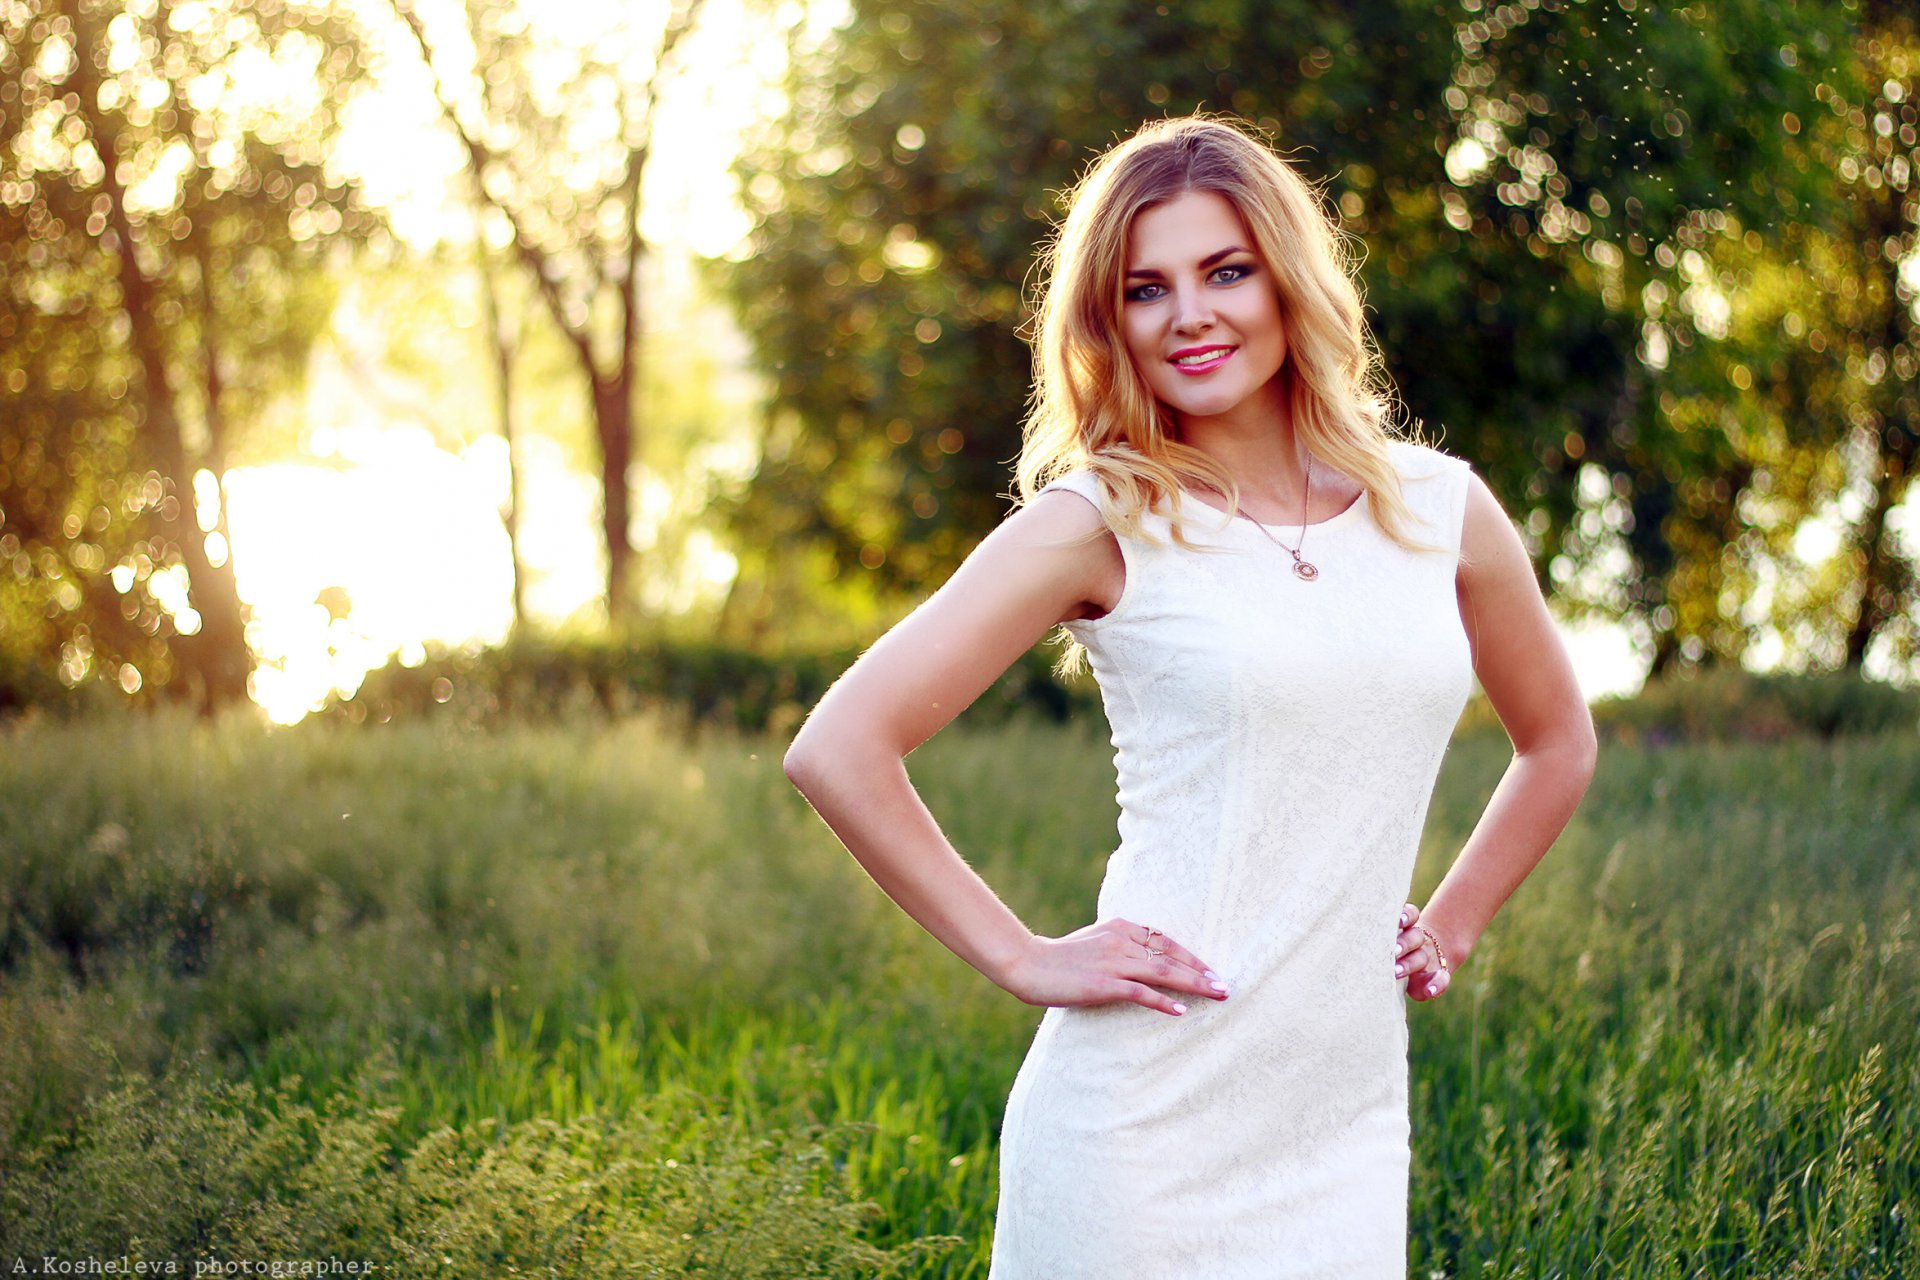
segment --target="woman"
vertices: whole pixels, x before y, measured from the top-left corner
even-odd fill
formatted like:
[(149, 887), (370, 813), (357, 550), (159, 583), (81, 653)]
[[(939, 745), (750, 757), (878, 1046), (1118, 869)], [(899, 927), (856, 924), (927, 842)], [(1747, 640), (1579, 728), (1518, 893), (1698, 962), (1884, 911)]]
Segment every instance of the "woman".
[[(1152, 123), (1093, 164), (1047, 257), (1036, 361), (1039, 386), (1018, 471), (1024, 502), (925, 605), (883, 637), (825, 696), (787, 753), (788, 774), (881, 887), (939, 940), (1019, 999), (1048, 1008), (1011, 1094), (1002, 1134), (995, 1277), (1403, 1277), (1409, 1163), (1405, 1002), (1442, 996), (1490, 920), (1563, 828), (1590, 779), (1596, 753), (1591, 721), (1517, 535), (1487, 487), (1459, 459), (1388, 436), (1381, 384), (1339, 235), (1309, 187), (1265, 146), (1227, 122), (1193, 117)], [(1113, 730), (1121, 816), (1094, 923), (1058, 939), (1034, 935), (949, 845), (910, 785), (902, 760), (1060, 623), (1089, 654)], [(1423, 910), (1404, 903), (1435, 774), (1475, 673), (1515, 744), (1514, 760), (1469, 841)]]

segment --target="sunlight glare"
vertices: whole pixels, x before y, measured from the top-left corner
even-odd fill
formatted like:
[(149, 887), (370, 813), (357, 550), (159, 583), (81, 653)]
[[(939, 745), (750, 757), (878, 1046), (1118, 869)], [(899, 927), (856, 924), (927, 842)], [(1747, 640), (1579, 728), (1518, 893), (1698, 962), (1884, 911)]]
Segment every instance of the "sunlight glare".
[(1571, 622), (1555, 622), (1566, 647), (1583, 695), (1589, 702), (1610, 695), (1631, 695), (1639, 690), (1645, 679), (1647, 660), (1628, 629), (1616, 622), (1595, 619)]
[[(747, 14), (745, 0), (708, 0), (681, 49), (658, 111), (641, 218), (643, 233), (656, 248), (674, 247), (716, 257), (734, 248), (750, 229), (731, 168), (747, 129), (776, 109), (788, 27), (800, 17), (783, 9), (772, 23)], [(446, 126), (416, 45), (382, 0), (355, 0), (355, 8), (370, 34), (369, 87), (346, 105), (333, 163), (360, 183), (369, 202), (387, 211), (397, 238), (419, 248), (471, 236), (463, 151)], [(572, 0), (566, 5), (529, 8), (528, 21), (541, 43), (559, 50), (600, 44), (604, 33), (629, 25), (634, 38), (651, 38), (658, 26), (613, 0)], [(465, 38), (457, 6), (422, 6), (448, 69), (471, 64), (473, 47)], [(557, 53), (536, 69), (537, 91), (551, 97), (578, 63)], [(619, 49), (623, 63), (645, 65), (650, 55)], [(602, 152), (588, 164), (597, 178)], [(665, 5), (645, 5), (664, 16)]]
[(330, 692), (355, 690), (364, 674), (411, 641), (500, 643), (511, 625), (509, 562), (498, 513), (468, 462), (435, 447), (424, 432), (387, 429), (372, 456), (341, 467), (287, 463), (236, 469), (228, 477), (234, 564), (240, 594), (251, 610), (248, 638), (258, 658), (254, 695), (275, 721), (289, 724), (321, 705)]
[(1456, 141), (1448, 151), (1444, 161), (1444, 166), (1451, 181), (1458, 186), (1467, 186), (1491, 165), (1492, 157), (1486, 147), (1474, 138), (1466, 137)]

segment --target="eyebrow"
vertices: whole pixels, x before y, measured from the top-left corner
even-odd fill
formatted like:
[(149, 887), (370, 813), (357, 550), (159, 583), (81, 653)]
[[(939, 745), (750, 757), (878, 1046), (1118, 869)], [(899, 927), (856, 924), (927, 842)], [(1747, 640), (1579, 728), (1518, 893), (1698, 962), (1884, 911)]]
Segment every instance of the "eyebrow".
[[(1235, 245), (1217, 251), (1201, 260), (1198, 265), (1200, 270), (1205, 270), (1234, 254), (1251, 252), (1241, 246)], [(1162, 273), (1155, 269), (1137, 269), (1126, 271), (1126, 278), (1160, 278)]]

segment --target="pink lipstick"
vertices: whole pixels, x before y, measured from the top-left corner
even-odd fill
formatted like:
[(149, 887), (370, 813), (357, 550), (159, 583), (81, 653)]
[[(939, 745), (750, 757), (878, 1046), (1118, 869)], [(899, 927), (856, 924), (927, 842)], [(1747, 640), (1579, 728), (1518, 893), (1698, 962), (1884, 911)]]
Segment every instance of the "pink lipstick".
[(1212, 344), (1181, 349), (1170, 356), (1169, 361), (1180, 373), (1192, 376), (1208, 373), (1219, 367), (1234, 354), (1236, 347), (1224, 344)]

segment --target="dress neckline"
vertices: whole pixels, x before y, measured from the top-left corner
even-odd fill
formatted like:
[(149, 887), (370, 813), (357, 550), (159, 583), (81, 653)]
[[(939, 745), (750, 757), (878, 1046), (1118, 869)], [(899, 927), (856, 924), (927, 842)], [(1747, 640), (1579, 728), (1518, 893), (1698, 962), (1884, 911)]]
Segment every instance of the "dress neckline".
[[(1258, 521), (1242, 513), (1232, 513), (1230, 520), (1242, 521), (1260, 530), (1299, 529), (1320, 529), (1343, 521), (1368, 504), (1368, 492), (1363, 486), (1358, 495), (1342, 510), (1319, 521), (1303, 525), (1298, 522), (1271, 524)], [(1179, 494), (1184, 502), (1191, 502), (1220, 517), (1227, 518), (1230, 514), (1223, 509), (1203, 500), (1190, 490), (1182, 489)]]

